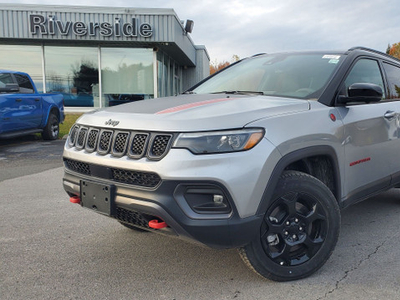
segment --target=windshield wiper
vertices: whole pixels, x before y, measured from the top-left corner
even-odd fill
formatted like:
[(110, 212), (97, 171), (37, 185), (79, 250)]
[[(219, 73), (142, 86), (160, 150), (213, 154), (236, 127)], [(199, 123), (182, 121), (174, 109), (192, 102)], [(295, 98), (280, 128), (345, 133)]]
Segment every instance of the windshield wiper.
[(245, 91), (237, 90), (233, 90), (231, 91), (225, 91), (210, 93), (213, 94), (251, 94), (260, 95), (264, 95), (264, 92), (258, 91)]
[(191, 91), (186, 91), (182, 93), (184, 94), (197, 94), (195, 92), (190, 90)]

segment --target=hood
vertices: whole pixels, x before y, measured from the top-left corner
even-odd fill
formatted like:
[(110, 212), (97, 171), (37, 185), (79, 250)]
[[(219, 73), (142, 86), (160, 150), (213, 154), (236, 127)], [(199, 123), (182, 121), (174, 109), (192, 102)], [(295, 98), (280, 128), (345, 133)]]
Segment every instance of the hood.
[(309, 109), (309, 101), (294, 99), (263, 96), (252, 96), (216, 94), (204, 94), (202, 95), (183, 95), (172, 97), (144, 100), (102, 109), (85, 114), (78, 120), (80, 124), (99, 127), (108, 127), (118, 129), (172, 132), (181, 132), (215, 130), (241, 128), (252, 122), (263, 118), (267, 118), (304, 111)]

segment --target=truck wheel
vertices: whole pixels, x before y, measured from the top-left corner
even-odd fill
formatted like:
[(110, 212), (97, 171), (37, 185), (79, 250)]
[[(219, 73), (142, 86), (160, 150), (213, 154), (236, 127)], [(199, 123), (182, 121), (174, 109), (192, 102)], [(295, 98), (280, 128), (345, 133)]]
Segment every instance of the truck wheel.
[(50, 113), (47, 124), (46, 125), (42, 133), (42, 138), (46, 140), (54, 140), (58, 138), (59, 130), (59, 120), (57, 116), (52, 113)]
[(295, 171), (287, 171), (282, 174), (272, 198), (271, 203), (266, 212), (257, 237), (253, 242), (238, 250), (240, 254), (246, 264), (257, 273), (266, 278), (277, 281), (285, 281), (294, 280), (306, 277), (317, 271), (328, 259), (332, 253), (338, 240), (340, 228), (340, 213), (338, 205), (331, 191), (319, 180), (307, 174)]

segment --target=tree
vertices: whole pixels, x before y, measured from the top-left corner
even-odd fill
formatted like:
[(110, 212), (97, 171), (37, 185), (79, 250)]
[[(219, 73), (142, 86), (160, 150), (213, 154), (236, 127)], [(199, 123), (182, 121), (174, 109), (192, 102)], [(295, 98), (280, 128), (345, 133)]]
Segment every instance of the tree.
[(214, 61), (214, 62), (210, 64), (210, 75), (211, 75), (228, 66), (232, 63), (236, 62), (236, 61), (240, 60), (239, 56), (237, 55), (233, 55), (231, 61), (232, 62), (224, 61), (220, 62)]
[(389, 54), (391, 47), (390, 43), (389, 42), (386, 50), (386, 54)]
[(214, 61), (214, 62), (210, 64), (210, 75), (211, 75), (226, 67), (230, 65), (230, 63), (226, 61), (220, 62)]
[(71, 64), (71, 68), (73, 73), (73, 84), (77, 89), (76, 93), (86, 93), (91, 94), (93, 85), (99, 83), (98, 70), (92, 62), (88, 61), (82, 60), (80, 64), (76, 61), (75, 66)]
[(392, 45), (391, 46), (389, 50), (388, 54), (399, 59), (400, 59), (400, 42), (399, 42), (397, 43), (396, 43)]

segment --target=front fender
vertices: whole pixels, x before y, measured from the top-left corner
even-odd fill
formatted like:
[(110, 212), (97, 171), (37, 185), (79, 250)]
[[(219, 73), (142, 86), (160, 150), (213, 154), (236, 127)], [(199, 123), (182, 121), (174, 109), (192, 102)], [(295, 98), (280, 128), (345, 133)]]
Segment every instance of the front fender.
[(272, 198), (280, 177), (286, 167), (295, 162), (302, 159), (315, 156), (327, 156), (331, 160), (333, 168), (333, 172), (335, 180), (336, 199), (341, 199), (341, 180), (339, 164), (336, 152), (332, 147), (324, 145), (325, 146), (313, 146), (297, 150), (283, 156), (275, 166), (270, 178), (269, 179), (267, 185), (263, 194), (262, 199), (257, 210), (257, 215), (264, 215), (272, 200)]

